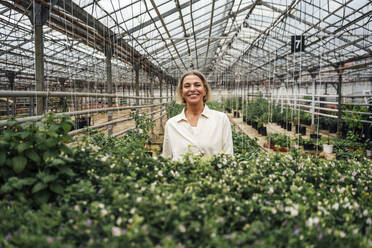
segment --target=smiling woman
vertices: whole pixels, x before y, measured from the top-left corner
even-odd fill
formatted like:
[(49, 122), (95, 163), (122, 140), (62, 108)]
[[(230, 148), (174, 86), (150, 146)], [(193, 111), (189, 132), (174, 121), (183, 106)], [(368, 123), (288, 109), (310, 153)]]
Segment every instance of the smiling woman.
[(183, 74), (179, 82), (177, 89), (178, 101), (187, 105), (180, 114), (168, 120), (165, 126), (165, 133), (163, 145), (163, 156), (175, 160), (182, 160), (182, 155), (189, 152), (195, 154), (201, 154), (206, 156), (210, 156), (221, 153), (224, 153), (233, 155), (233, 148), (231, 127), (230, 122), (226, 114), (213, 110), (209, 109), (205, 103), (210, 100), (210, 96), (211, 92), (210, 87), (204, 75), (201, 72), (193, 70)]

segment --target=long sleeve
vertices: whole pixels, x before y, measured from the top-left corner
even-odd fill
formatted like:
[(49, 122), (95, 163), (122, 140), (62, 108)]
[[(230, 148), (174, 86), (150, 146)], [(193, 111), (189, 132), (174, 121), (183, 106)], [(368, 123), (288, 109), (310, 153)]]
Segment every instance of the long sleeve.
[(169, 138), (170, 138), (169, 136), (168, 123), (166, 123), (165, 127), (165, 131), (163, 143), (162, 156), (166, 158), (171, 158), (172, 160), (172, 155), (171, 146)]
[(223, 126), (222, 131), (223, 129), (223, 144), (222, 149), (224, 153), (228, 154), (233, 155), (233, 145), (232, 134), (231, 125), (229, 120), (227, 116), (225, 115)]

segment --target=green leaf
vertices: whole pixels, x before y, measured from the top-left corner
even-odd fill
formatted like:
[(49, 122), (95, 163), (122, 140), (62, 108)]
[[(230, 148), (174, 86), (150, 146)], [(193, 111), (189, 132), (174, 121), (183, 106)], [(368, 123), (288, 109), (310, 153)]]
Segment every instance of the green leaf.
[(22, 143), (18, 145), (17, 148), (18, 153), (22, 153), (26, 150), (30, 148), (32, 146), (28, 143)]
[(24, 185), (31, 185), (37, 180), (34, 178), (29, 177), (27, 178), (22, 179)]
[(43, 153), (43, 157), (44, 161), (48, 161), (48, 160), (53, 158), (54, 153), (48, 150), (49, 151), (47, 151)]
[(12, 188), (13, 189), (7, 182), (6, 184), (2, 185), (0, 189), (0, 193), (6, 193), (4, 194), (12, 192)]
[(66, 133), (70, 131), (72, 128), (72, 127), (71, 123), (67, 122), (62, 122), (61, 125), (63, 129)]
[(71, 168), (65, 167), (60, 167), (59, 169), (61, 173), (65, 174), (72, 177), (73, 176), (75, 176), (75, 174)]
[(20, 190), (21, 190), (24, 185), (23, 180), (21, 179), (19, 179), (12, 185), (15, 189)]
[(13, 119), (9, 119), (6, 124), (8, 127), (12, 127), (17, 125), (17, 121), (16, 121)]
[(0, 166), (4, 165), (6, 160), (6, 155), (5, 151), (0, 151)]
[(60, 184), (56, 183), (53, 184), (49, 186), (50, 190), (58, 194), (62, 194), (64, 193), (64, 189), (63, 188)]
[(52, 160), (52, 163), (51, 161), (50, 165), (57, 166), (65, 165), (65, 161), (64, 161), (61, 159), (57, 159), (59, 158)]
[(40, 192), (35, 195), (34, 198), (37, 204), (38, 203), (40, 205), (41, 205), (47, 202), (50, 196), (49, 192), (43, 191), (44, 192)]
[(45, 184), (49, 184), (48, 183), (57, 179), (57, 176), (53, 175), (46, 175), (42, 177), (41, 179)]
[(53, 138), (48, 138), (46, 141), (46, 143), (47, 147), (51, 148), (56, 146), (58, 142), (57, 139)]
[(42, 182), (39, 182), (35, 184), (32, 189), (32, 193), (36, 193), (46, 188), (48, 186)]
[(19, 173), (23, 171), (27, 163), (27, 159), (23, 156), (17, 156), (12, 158), (13, 170), (17, 173)]
[(20, 137), (23, 139), (25, 139), (30, 136), (31, 132), (25, 131), (20, 133)]
[(33, 161), (38, 164), (40, 163), (40, 157), (34, 150), (30, 150), (26, 152), (26, 156)]
[(4, 141), (5, 140), (0, 140), (0, 147), (1, 149), (5, 149), (8, 145), (8, 142)]

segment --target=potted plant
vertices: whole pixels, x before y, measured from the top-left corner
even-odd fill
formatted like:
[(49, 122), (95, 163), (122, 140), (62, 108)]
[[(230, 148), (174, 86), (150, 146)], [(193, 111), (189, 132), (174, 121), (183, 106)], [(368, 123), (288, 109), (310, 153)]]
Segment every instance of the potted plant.
[(334, 145), (330, 143), (330, 132), (328, 131), (327, 143), (323, 143), (323, 151), (328, 154), (334, 153), (333, 152), (333, 147)]
[(372, 140), (367, 140), (365, 143), (366, 155), (368, 158), (372, 158)]
[(258, 125), (257, 124), (257, 129), (261, 135), (262, 134), (264, 136), (268, 135), (267, 134), (267, 130), (265, 126), (263, 125), (266, 124), (268, 121), (268, 115), (266, 111), (265, 113), (264, 113), (257, 119)]

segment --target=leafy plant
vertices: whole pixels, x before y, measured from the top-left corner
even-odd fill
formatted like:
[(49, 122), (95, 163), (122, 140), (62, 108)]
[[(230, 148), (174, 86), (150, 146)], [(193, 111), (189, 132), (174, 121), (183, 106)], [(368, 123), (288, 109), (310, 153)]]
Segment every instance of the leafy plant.
[(13, 120), (9, 120), (0, 135), (0, 185), (0, 198), (18, 199), (25, 202), (31, 200), (30, 202), (35, 206), (41, 205), (51, 200), (64, 193), (64, 188), (75, 180), (78, 172), (82, 169), (75, 156), (83, 152), (76, 153), (66, 145), (72, 140), (68, 133), (74, 125), (68, 116), (56, 116), (52, 113), (48, 113), (40, 122), (30, 122), (19, 124)]

